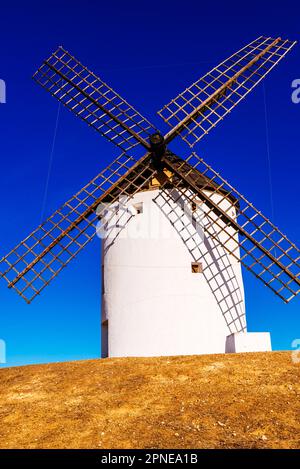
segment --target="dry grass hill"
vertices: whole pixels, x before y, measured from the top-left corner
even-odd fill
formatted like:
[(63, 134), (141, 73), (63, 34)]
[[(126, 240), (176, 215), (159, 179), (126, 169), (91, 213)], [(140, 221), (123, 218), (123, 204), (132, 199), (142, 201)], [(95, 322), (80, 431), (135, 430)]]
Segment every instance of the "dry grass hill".
[(290, 351), (246, 354), (150, 358), (132, 358), (95, 360), (0, 369), (0, 447), (5, 448), (300, 448), (300, 364), (292, 363)]

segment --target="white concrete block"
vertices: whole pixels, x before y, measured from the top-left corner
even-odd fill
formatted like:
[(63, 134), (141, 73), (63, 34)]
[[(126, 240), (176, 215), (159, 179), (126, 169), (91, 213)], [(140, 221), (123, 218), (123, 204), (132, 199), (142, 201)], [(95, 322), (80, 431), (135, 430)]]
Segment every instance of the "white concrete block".
[(270, 351), (272, 350), (271, 343), (270, 333), (266, 332), (257, 332), (259, 333), (251, 332), (238, 332), (227, 336), (226, 343), (226, 353), (258, 352)]

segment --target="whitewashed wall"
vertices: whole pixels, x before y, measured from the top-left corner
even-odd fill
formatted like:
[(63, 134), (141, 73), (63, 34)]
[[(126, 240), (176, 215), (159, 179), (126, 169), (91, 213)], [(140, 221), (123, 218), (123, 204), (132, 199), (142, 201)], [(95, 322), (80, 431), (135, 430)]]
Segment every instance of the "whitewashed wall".
[[(214, 353), (225, 352), (226, 338), (231, 333), (246, 330), (243, 283), (240, 263), (212, 238), (206, 236), (203, 231), (203, 223), (207, 223), (203, 214), (203, 207), (199, 206), (192, 219), (190, 204), (185, 200), (173, 201), (178, 198), (176, 191), (165, 192), (153, 190), (138, 193), (126, 205), (130, 213), (121, 210), (113, 216), (107, 226), (106, 237), (103, 241), (102, 261), (103, 265), (102, 310), (103, 336), (108, 329), (108, 351), (103, 347), (103, 356), (151, 356)], [(190, 263), (194, 261), (200, 261), (203, 265), (203, 273), (192, 273)], [(234, 247), (235, 242), (222, 237), (222, 242)], [(228, 208), (229, 201), (222, 201), (223, 207)], [(216, 201), (220, 196), (214, 195)], [(142, 213), (137, 213), (142, 207)], [(232, 207), (233, 218), (235, 213)]]

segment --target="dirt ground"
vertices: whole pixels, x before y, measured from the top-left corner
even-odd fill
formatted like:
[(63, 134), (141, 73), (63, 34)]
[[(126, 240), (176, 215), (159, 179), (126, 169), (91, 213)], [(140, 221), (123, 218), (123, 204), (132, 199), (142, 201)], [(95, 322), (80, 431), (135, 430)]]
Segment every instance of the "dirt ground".
[(300, 364), (293, 364), (290, 352), (271, 352), (265, 353), (176, 357), (106, 359), (0, 369), (0, 448), (263, 448), (300, 448)]

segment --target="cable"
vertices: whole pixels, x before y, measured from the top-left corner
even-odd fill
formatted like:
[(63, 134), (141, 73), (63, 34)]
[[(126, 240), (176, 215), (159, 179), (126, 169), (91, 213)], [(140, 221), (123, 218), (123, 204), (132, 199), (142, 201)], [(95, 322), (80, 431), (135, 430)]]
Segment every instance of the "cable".
[(271, 157), (270, 152), (269, 131), (268, 116), (267, 109), (266, 94), (265, 83), (263, 83), (264, 106), (265, 123), (266, 139), (266, 147), (268, 172), (269, 186), (270, 198), (271, 212), (273, 221), (275, 221), (275, 213), (274, 207), (273, 188), (272, 178)]
[(42, 223), (44, 218), (45, 211), (48, 194), (50, 178), (53, 162), (54, 151), (55, 147), (59, 120), (60, 114), (61, 103), (59, 102), (57, 111), (55, 124), (53, 138), (51, 146), (51, 148), (49, 160), (48, 169), (45, 187), (41, 212), (40, 223)]
[[(265, 83), (263, 83), (264, 106), (265, 123), (266, 139), (267, 161), (268, 170), (269, 188), (270, 196), (271, 214), (273, 223), (275, 224), (275, 212), (274, 205), (273, 188), (272, 177), (271, 156), (270, 151), (269, 130), (268, 116), (267, 109), (267, 105), (266, 94)], [(277, 251), (276, 246), (275, 244), (274, 251), (275, 256), (277, 256)]]

